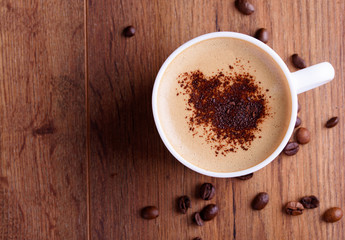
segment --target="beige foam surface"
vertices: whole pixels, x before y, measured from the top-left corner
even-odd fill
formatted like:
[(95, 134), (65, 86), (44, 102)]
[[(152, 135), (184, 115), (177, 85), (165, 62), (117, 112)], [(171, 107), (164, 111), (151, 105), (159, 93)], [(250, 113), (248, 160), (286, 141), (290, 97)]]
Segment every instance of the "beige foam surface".
[[(254, 45), (237, 39), (223, 38), (216, 38), (203, 41), (188, 48), (178, 55), (169, 65), (164, 74), (158, 89), (158, 114), (163, 130), (173, 147), (184, 159), (197, 166), (210, 171), (219, 172), (228, 172), (237, 171), (249, 168), (261, 162), (272, 154), (282, 140), (287, 130), (291, 114), (291, 98), (289, 94), (289, 88), (285, 77), (283, 73), (269, 55)], [(196, 70), (200, 70), (207, 75), (211, 75), (219, 70), (231, 72), (229, 65), (236, 67), (231, 71), (244, 72), (248, 72), (256, 78), (256, 82), (261, 82), (260, 86), (264, 89), (270, 89), (266, 96), (270, 96), (268, 103), (270, 117), (266, 118), (259, 126), (261, 132), (257, 133), (255, 138), (247, 151), (240, 148), (234, 153), (230, 152), (225, 156), (220, 155), (216, 156), (215, 152), (200, 134), (194, 135), (189, 129), (188, 123), (185, 117), (191, 113), (185, 110), (188, 95), (175, 95), (180, 89), (177, 78), (179, 74)], [(245, 69), (234, 65), (237, 60), (240, 60)]]

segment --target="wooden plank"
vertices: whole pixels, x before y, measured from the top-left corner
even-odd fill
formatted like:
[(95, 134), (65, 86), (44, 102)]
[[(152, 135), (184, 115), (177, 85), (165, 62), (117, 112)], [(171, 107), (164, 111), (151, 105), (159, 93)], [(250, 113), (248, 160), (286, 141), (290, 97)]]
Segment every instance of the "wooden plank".
[[(193, 1), (173, 0), (169, 1), (149, 0), (138, 1), (106, 0), (101, 1), (89, 0), (88, 21), (88, 43), (89, 92), (91, 133), (91, 235), (93, 239), (191, 239), (197, 236), (207, 239), (345, 239), (345, 219), (335, 224), (326, 224), (320, 217), (327, 208), (334, 206), (345, 207), (344, 169), (344, 108), (345, 86), (342, 82), (344, 75), (344, 1), (305, 0), (292, 2), (286, 1), (252, 1), (257, 11), (251, 16), (241, 15), (234, 7), (233, 1)], [(302, 146), (297, 156), (290, 157), (282, 156), (267, 167), (257, 172), (251, 180), (245, 182), (234, 179), (215, 179), (200, 175), (184, 167), (170, 155), (161, 142), (154, 125), (151, 110), (151, 91), (155, 77), (162, 63), (171, 52), (184, 42), (199, 35), (217, 30), (236, 31), (252, 35), (260, 26), (269, 29), (271, 37), (268, 45), (273, 47), (294, 72), (289, 57), (296, 52), (304, 57), (309, 65), (324, 61), (330, 61), (336, 69), (336, 78), (332, 83), (300, 95), (302, 125), (311, 129), (312, 139), (308, 145)], [(218, 195), (212, 201), (220, 206), (219, 216), (201, 228), (192, 224), (191, 213), (200, 210), (206, 203), (195, 197), (196, 187), (205, 181), (215, 183)], [(320, 208), (306, 211), (302, 216), (292, 217), (283, 213), (282, 208), (285, 203), (310, 194), (316, 194), (321, 200)], [(251, 211), (249, 202), (260, 190), (270, 193), (270, 204), (262, 211)], [(194, 208), (186, 215), (178, 214), (175, 209), (176, 198), (184, 194), (191, 195)], [(160, 210), (160, 216), (155, 220), (147, 221), (140, 218), (139, 210), (146, 205), (156, 205)], [(324, 129), (323, 124), (333, 115), (339, 116), (342, 122), (333, 129)], [(126, 25), (134, 25), (137, 31), (135, 36), (127, 39), (120, 35)]]
[(86, 190), (86, 152), (85, 148), (86, 138), (84, 60), (84, 1), (19, 0), (17, 1), (0, 1), (0, 159), (0, 239), (86, 239)]

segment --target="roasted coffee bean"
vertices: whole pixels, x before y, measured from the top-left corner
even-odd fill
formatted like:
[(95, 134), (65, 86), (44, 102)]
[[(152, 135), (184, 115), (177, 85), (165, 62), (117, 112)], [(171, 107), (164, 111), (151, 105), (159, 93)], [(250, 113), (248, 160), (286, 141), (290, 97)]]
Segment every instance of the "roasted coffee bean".
[(178, 208), (181, 213), (185, 214), (187, 212), (188, 208), (191, 208), (191, 201), (189, 197), (187, 196), (183, 196), (178, 199)]
[(123, 35), (126, 37), (130, 37), (134, 36), (136, 31), (134, 27), (133, 26), (130, 26), (126, 27), (123, 31)]
[(253, 177), (253, 173), (248, 174), (243, 176), (235, 177), (238, 179), (243, 180), (247, 180), (252, 178)]
[(306, 68), (306, 64), (304, 60), (305, 59), (303, 59), (297, 54), (293, 54), (292, 57), (292, 61), (295, 67), (301, 69)]
[(326, 222), (330, 222), (331, 223), (339, 221), (343, 216), (343, 212), (341, 208), (335, 207), (329, 209), (324, 213), (323, 218)]
[(339, 118), (337, 117), (332, 117), (332, 118), (328, 120), (325, 126), (328, 128), (331, 128), (337, 125), (339, 120)]
[(299, 202), (288, 202), (285, 207), (285, 210), (287, 214), (295, 216), (300, 215), (302, 214), (304, 209), (303, 205)]
[(301, 124), (301, 120), (298, 116), (295, 123), (295, 128), (299, 127)]
[(298, 103), (298, 112), (300, 112), (301, 108), (301, 106), (299, 102)]
[(310, 209), (317, 208), (319, 205), (319, 201), (315, 196), (311, 195), (312, 196), (307, 196), (302, 198), (300, 201), (304, 207), (306, 209)]
[(201, 218), (205, 221), (207, 221), (211, 220), (218, 214), (218, 210), (219, 210), (217, 205), (213, 204), (210, 204), (203, 208), (203, 209), (200, 213)]
[(144, 208), (141, 211), (141, 217), (145, 219), (154, 219), (158, 217), (159, 216), (159, 212), (157, 208), (154, 206), (148, 206)]
[(296, 138), (297, 142), (301, 144), (305, 144), (309, 142), (310, 140), (310, 133), (308, 129), (302, 127), (298, 129), (297, 128), (296, 134)]
[(252, 208), (255, 210), (261, 210), (268, 204), (269, 200), (269, 195), (265, 192), (259, 192), (261, 193), (257, 194), (255, 198), (253, 199), (252, 204)]
[(204, 222), (200, 215), (200, 213), (196, 212), (195, 214), (194, 212), (193, 221), (199, 226), (203, 226), (204, 224)]
[(257, 30), (255, 34), (255, 38), (256, 38), (261, 41), (265, 43), (267, 43), (269, 39), (269, 35), (268, 30), (264, 28), (261, 28)]
[(242, 13), (246, 15), (248, 15), (252, 14), (255, 10), (254, 6), (252, 4), (245, 0), (236, 0), (235, 3), (236, 8)]
[(200, 197), (204, 200), (211, 200), (215, 195), (215, 187), (210, 183), (204, 183), (200, 188), (199, 193)]
[(284, 154), (288, 155), (289, 156), (295, 155), (299, 150), (299, 144), (296, 142), (289, 142), (283, 150)]

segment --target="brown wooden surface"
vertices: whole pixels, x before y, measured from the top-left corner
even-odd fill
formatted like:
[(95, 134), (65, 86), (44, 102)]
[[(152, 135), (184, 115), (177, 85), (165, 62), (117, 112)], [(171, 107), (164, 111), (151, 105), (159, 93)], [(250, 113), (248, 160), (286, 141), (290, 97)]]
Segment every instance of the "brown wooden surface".
[(25, 0), (5, 1), (0, 0), (0, 7), (0, 239), (85, 239), (87, 235), (86, 218), (87, 214), (86, 199), (87, 188), (86, 183), (86, 127), (84, 49), (84, 1), (29, 1)]
[[(264, 1), (252, 0), (257, 12), (250, 16), (241, 15), (234, 7), (234, 1), (132, 0), (45, 1), (33, 0), (28, 1), (0, 0), (0, 235), (1, 239), (191, 239), (197, 236), (208, 239), (345, 239), (345, 220), (332, 224), (323, 223), (321, 216), (327, 208), (335, 206), (345, 208), (344, 104), (345, 92), (344, 78), (345, 2), (340, 0)], [(336, 76), (332, 83), (300, 95), (302, 126), (308, 127), (312, 134), (312, 141), (301, 148), (297, 155), (290, 157), (282, 156), (255, 174), (251, 180), (217, 179), (200, 175), (186, 168), (171, 156), (162, 143), (154, 126), (151, 108), (151, 91), (155, 77), (161, 65), (170, 53), (185, 41), (202, 34), (215, 31), (236, 31), (252, 35), (259, 27), (266, 27), (271, 35), (269, 44), (295, 72), (289, 58), (295, 51), (305, 58), (309, 66), (324, 61), (330, 61), (336, 70)], [(205, 181), (214, 183), (217, 188), (216, 197), (210, 202), (219, 204), (220, 212), (216, 219), (199, 228), (192, 224), (191, 215), (208, 203), (195, 197), (197, 186)], [(310, 194), (318, 196), (321, 202), (320, 207), (296, 217), (287, 216), (282, 210), (284, 204)], [(252, 211), (249, 206), (252, 199), (260, 190), (270, 193), (270, 204), (262, 211)], [(176, 212), (176, 198), (185, 194), (191, 196), (193, 207), (185, 216)], [(155, 220), (147, 221), (140, 218), (139, 210), (146, 205), (157, 205), (161, 215)], [(137, 32), (133, 38), (126, 39), (120, 34), (126, 25), (135, 25)], [(330, 116), (340, 116), (340, 123), (334, 129), (326, 129), (323, 125)]]

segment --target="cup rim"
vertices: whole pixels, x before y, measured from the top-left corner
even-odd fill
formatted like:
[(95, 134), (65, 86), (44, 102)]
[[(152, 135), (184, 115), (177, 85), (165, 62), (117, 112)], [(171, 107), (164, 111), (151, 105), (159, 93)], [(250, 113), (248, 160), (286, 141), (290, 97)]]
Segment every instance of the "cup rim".
[[(222, 178), (228, 178), (241, 176), (249, 174), (259, 170), (270, 163), (281, 153), (288, 142), (293, 131), (294, 130), (295, 120), (297, 116), (297, 93), (293, 83), (291, 73), (284, 62), (274, 50), (264, 43), (248, 35), (240, 33), (222, 31), (224, 32), (214, 32), (205, 34), (192, 39), (183, 44), (174, 51), (165, 61), (161, 67), (156, 77), (153, 88), (152, 97), (152, 107), (155, 124), (159, 134), (163, 142), (171, 154), (184, 165), (194, 171), (207, 176)], [(207, 170), (199, 167), (189, 162), (180, 155), (169, 142), (160, 123), (158, 112), (158, 107), (157, 103), (158, 99), (158, 91), (160, 83), (165, 71), (169, 65), (182, 51), (199, 42), (209, 39), (215, 38), (219, 38), (221, 37), (225, 37), (243, 40), (255, 45), (271, 56), (283, 72), (287, 80), (290, 92), (291, 100), (291, 116), (288, 128), (283, 139), (277, 148), (273, 152), (271, 155), (259, 163), (249, 168), (243, 170), (232, 172), (216, 172)]]

